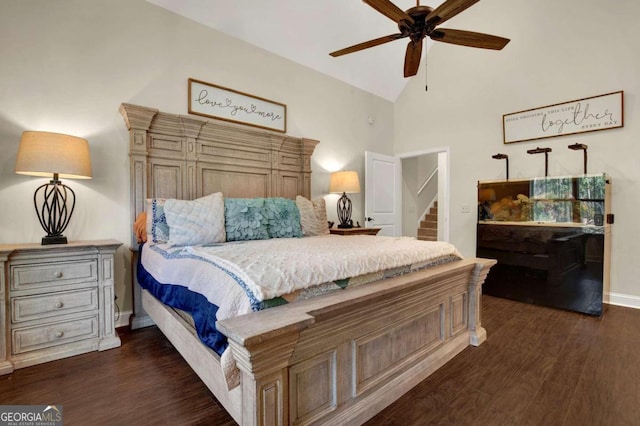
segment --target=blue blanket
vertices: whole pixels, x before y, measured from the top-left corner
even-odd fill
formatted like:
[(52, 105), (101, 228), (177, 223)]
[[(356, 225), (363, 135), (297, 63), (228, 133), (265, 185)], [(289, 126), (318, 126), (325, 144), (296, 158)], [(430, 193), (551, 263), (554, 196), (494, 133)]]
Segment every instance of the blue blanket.
[(138, 281), (142, 288), (146, 289), (159, 300), (166, 305), (182, 310), (188, 313), (192, 316), (198, 336), (203, 343), (221, 355), (228, 345), (226, 336), (225, 336), (217, 330), (215, 324), (217, 320), (216, 315), (219, 307), (209, 302), (205, 297), (184, 287), (176, 285), (160, 283), (150, 274), (146, 271), (141, 262), (143, 246), (142, 244), (139, 250), (137, 275)]

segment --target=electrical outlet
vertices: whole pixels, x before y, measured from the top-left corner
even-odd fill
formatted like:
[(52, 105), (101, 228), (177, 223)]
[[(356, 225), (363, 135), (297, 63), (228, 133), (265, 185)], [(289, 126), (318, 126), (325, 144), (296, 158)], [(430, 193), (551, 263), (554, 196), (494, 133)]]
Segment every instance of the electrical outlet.
[(470, 213), (470, 206), (465, 204), (463, 204), (462, 206), (461, 204), (460, 211), (462, 213)]

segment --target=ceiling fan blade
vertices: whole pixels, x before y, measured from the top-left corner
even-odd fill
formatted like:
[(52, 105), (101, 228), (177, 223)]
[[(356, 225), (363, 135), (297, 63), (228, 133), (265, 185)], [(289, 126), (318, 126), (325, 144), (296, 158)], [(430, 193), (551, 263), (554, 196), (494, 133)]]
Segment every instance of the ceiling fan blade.
[(463, 11), (470, 7), (480, 0), (447, 0), (435, 9), (428, 14), (425, 19), (426, 21), (435, 20), (438, 25), (448, 20)]
[(438, 29), (432, 33), (430, 37), (434, 40), (447, 43), (472, 47), (497, 50), (503, 49), (510, 40), (506, 38), (487, 34), (460, 30), (450, 29)]
[(379, 45), (399, 39), (405, 37), (407, 37), (399, 33), (395, 34), (386, 36), (371, 40), (361, 43), (330, 53), (330, 56), (335, 57), (355, 52)]
[(414, 22), (413, 18), (412, 18), (394, 4), (387, 0), (362, 0), (367, 4), (382, 14), (393, 20), (394, 22), (399, 23), (404, 20), (408, 22), (409, 24), (413, 24)]
[(405, 58), (404, 69), (404, 78), (416, 75), (420, 64), (421, 55), (423, 43), (421, 39), (417, 41), (410, 41), (407, 47)]

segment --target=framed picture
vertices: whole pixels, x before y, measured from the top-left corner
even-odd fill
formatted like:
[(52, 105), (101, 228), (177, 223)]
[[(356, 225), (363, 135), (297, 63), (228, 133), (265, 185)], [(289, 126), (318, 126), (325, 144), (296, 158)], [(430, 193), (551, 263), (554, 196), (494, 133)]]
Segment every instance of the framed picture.
[(284, 133), (286, 132), (286, 105), (213, 84), (189, 78), (188, 83), (188, 113), (252, 126)]
[(503, 135), (505, 144), (567, 135), (623, 127), (623, 91), (606, 94), (512, 113), (503, 115)]

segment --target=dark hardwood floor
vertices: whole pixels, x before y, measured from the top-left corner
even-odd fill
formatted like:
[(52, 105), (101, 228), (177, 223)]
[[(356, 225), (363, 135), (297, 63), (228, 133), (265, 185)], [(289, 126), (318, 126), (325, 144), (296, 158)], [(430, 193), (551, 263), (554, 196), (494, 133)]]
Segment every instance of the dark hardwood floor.
[[(370, 421), (367, 425), (640, 425), (640, 310), (606, 305), (603, 317), (595, 317), (483, 296), (483, 323), (488, 333), (488, 340), (478, 348), (469, 347), (449, 363)], [(193, 425), (230, 425), (235, 423), (160, 332), (155, 327), (131, 332), (120, 330), (123, 347), (99, 353), (91, 353), (19, 370), (10, 375), (0, 376), (0, 404), (62, 404), (65, 425)]]

